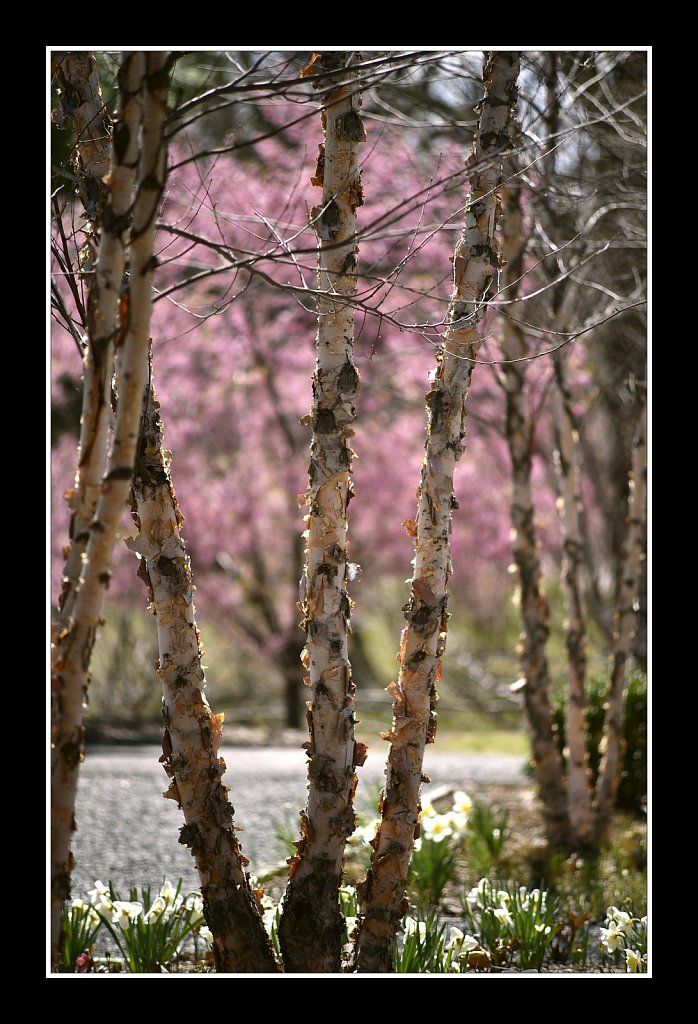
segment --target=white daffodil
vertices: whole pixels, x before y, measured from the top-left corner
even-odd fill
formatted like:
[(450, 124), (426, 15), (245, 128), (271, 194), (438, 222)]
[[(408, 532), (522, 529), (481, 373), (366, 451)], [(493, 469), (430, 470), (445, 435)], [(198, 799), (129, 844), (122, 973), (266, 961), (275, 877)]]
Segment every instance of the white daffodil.
[(626, 965), (626, 973), (637, 973), (642, 963), (642, 956), (638, 951), (630, 949), (625, 949)]
[(94, 889), (90, 890), (87, 894), (89, 902), (99, 910), (110, 912), (112, 908), (112, 901), (109, 889), (100, 880), (96, 880)]
[(511, 897), (508, 891), (504, 890), (498, 890), (496, 896), (497, 899), (502, 906), (508, 906), (511, 900)]
[[(203, 922), (203, 899), (201, 895), (197, 893), (192, 893), (186, 897), (184, 905), (186, 912), (186, 917), (189, 923), (194, 926)], [(171, 911), (172, 907), (167, 909)]]
[(149, 909), (142, 919), (148, 924), (156, 922), (164, 913), (167, 909), (167, 905), (163, 897), (157, 896), (153, 901)]
[(462, 791), (458, 791), (454, 793), (453, 800), (453, 804), (452, 808), (454, 812), (461, 814), (467, 817), (473, 809), (473, 802), (469, 795)]
[(131, 924), (142, 912), (143, 908), (141, 902), (131, 902), (116, 900), (113, 902), (112, 917), (112, 923), (117, 924), (123, 929), (128, 928)]
[(186, 897), (185, 906), (187, 910), (200, 914), (203, 913), (203, 897), (198, 893), (191, 893)]
[(446, 950), (455, 946), (460, 947), (465, 936), (463, 932), (458, 928), (452, 925), (449, 930), (448, 937), (445, 946)]
[(467, 815), (455, 811), (451, 811), (444, 816), (448, 822), (453, 834), (455, 838), (460, 838), (466, 833), (468, 820)]
[(465, 934), (462, 940), (460, 951), (461, 955), (469, 953), (478, 948), (480, 944), (476, 938), (469, 934)]
[(552, 929), (550, 925), (545, 925), (544, 923), (534, 924), (534, 929), (537, 933), (546, 935), (546, 936), (550, 934)]
[(477, 885), (471, 889), (466, 898), (469, 905), (484, 908), (486, 904), (485, 892), (489, 884), (488, 880), (485, 878), (481, 878)]
[(624, 947), (625, 943), (624, 938), (624, 934), (615, 920), (610, 920), (608, 928), (601, 928), (601, 945), (609, 952), (613, 952)]
[(615, 920), (618, 928), (623, 932), (626, 937), (631, 937), (634, 933), (635, 920), (627, 912), (617, 911)]
[(83, 902), (80, 898), (73, 898), (71, 906), (73, 916), (82, 919), (86, 919), (90, 928), (95, 928), (99, 925), (101, 920), (99, 915), (91, 904)]
[(427, 928), (425, 921), (416, 921), (414, 918), (407, 916), (404, 921), (404, 929), (405, 937), (417, 933), (419, 940), (423, 942), (426, 938)]
[(437, 812), (433, 805), (429, 800), (422, 807), (422, 819), (434, 817), (437, 815)]
[(369, 845), (375, 837), (379, 821), (376, 820), (365, 826), (360, 826), (356, 827), (350, 839)]
[(447, 817), (442, 815), (438, 815), (427, 819), (422, 824), (424, 836), (429, 838), (435, 842), (439, 842), (453, 834)]
[(177, 896), (177, 890), (167, 878), (163, 882), (159, 895), (164, 900), (167, 905), (174, 907)]
[(513, 927), (514, 922), (510, 911), (505, 907), (500, 907), (492, 909), (493, 916), (502, 924), (508, 927)]
[(211, 944), (213, 943), (213, 936), (211, 930), (207, 926), (203, 926), (199, 931), (199, 935), (206, 943)]
[(347, 916), (345, 919), (345, 923), (348, 937), (349, 935), (350, 937), (356, 925), (356, 916)]

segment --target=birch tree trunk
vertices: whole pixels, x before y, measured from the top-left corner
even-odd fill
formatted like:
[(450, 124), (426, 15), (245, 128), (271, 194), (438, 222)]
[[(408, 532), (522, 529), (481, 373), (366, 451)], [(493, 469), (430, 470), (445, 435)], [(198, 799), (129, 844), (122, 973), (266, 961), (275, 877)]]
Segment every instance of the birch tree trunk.
[(69, 124), (77, 137), (73, 155), (73, 166), (77, 192), (82, 204), (86, 222), (82, 229), (87, 239), (79, 252), (81, 269), (93, 270), (98, 251), (99, 230), (107, 191), (105, 180), (110, 168), (110, 149), (112, 133), (112, 123), (101, 94), (96, 61), (90, 51), (72, 51), (65, 53), (60, 52), (52, 54), (52, 69), (59, 100), (59, 106), (52, 118), (60, 129)]
[[(521, 655), (520, 671), (525, 681), (524, 694), (531, 739), (536, 778), (540, 791), (547, 839), (552, 846), (563, 846), (569, 839), (569, 825), (561, 760), (554, 737), (550, 695), (550, 677), (546, 649), (549, 632), (549, 609), (547, 599), (541, 587), (541, 570), (531, 481), (532, 461), (532, 439), (525, 398), (525, 362), (510, 361), (502, 366), (501, 380), (506, 396), (506, 434), (512, 466), (512, 496), (511, 513), (514, 536), (513, 554), (518, 573), (522, 627), (519, 650)], [(513, 283), (521, 279), (523, 266), (523, 246), (520, 199), (517, 191), (509, 189), (504, 225), (504, 253), (507, 265), (503, 281), (509, 302), (516, 296)], [(527, 354), (526, 339), (518, 323), (506, 316), (503, 326), (502, 354), (505, 360), (523, 359)], [(516, 304), (510, 308), (512, 316), (518, 316)]]
[(578, 466), (578, 436), (575, 426), (572, 402), (565, 376), (564, 358), (559, 350), (553, 356), (555, 372), (554, 412), (556, 452), (555, 457), (560, 493), (558, 501), (563, 541), (562, 579), (566, 612), (565, 635), (568, 669), (568, 684), (566, 706), (566, 727), (568, 752), (567, 773), (567, 799), (571, 838), (575, 849), (589, 848), (593, 843), (593, 823), (589, 769), (586, 749), (585, 692), (586, 657), (586, 627), (581, 576), (583, 557), (583, 544), (580, 523), (579, 473)]
[(139, 59), (136, 54), (127, 55), (119, 72), (120, 110), (110, 164), (109, 153), (112, 127), (102, 101), (94, 58), (88, 53), (70, 53), (58, 59), (56, 73), (63, 111), (58, 123), (72, 122), (78, 139), (74, 166), (87, 220), (87, 240), (81, 251), (81, 268), (92, 269), (99, 234), (101, 241), (93, 282), (88, 285), (87, 320), (87, 343), (84, 359), (84, 380), (78, 460), (74, 486), (67, 496), (72, 511), (69, 540), (59, 605), (58, 630), (66, 629), (71, 616), (106, 463), (108, 430), (111, 420), (111, 385), (114, 357), (114, 342), (118, 327), (120, 293), (125, 265), (125, 235), (129, 220), (135, 169), (138, 157), (138, 136), (141, 104)]
[(638, 584), (644, 558), (643, 541), (643, 527), (647, 489), (647, 414), (644, 402), (640, 409), (636, 440), (633, 450), (626, 541), (615, 619), (616, 627), (614, 637), (604, 734), (605, 747), (596, 788), (596, 835), (598, 843), (605, 837), (612, 817), (618, 785), (622, 749), (624, 690), (627, 663), (636, 625)]
[[(133, 213), (130, 254), (131, 275), (128, 296), (121, 318), (121, 388), (113, 443), (94, 518), (90, 524), (86, 555), (69, 622), (56, 638), (53, 666), (59, 716), (54, 738), (55, 762), (52, 778), (52, 964), (57, 962), (62, 903), (69, 896), (72, 861), (70, 849), (79, 764), (83, 757), (84, 710), (89, 680), (89, 664), (100, 617), (103, 595), (110, 582), (112, 553), (119, 520), (130, 489), (148, 366), (148, 334), (150, 322), (155, 222), (165, 176), (164, 124), (169, 73), (169, 54), (133, 52), (124, 55), (125, 74), (122, 83), (132, 92), (142, 91), (142, 131), (137, 193)], [(114, 166), (133, 141), (122, 124), (116, 127), (113, 142)], [(106, 209), (104, 219), (105, 238), (116, 228)], [(112, 278), (113, 291), (118, 294), (121, 276)], [(112, 336), (117, 324), (110, 324)]]
[(227, 765), (217, 754), (222, 738), (223, 715), (213, 715), (204, 693), (206, 685), (194, 606), (191, 564), (180, 530), (182, 519), (170, 473), (171, 454), (163, 448), (163, 428), (159, 406), (151, 380), (147, 389), (132, 492), (133, 514), (140, 536), (127, 545), (142, 558), (139, 574), (149, 588), (150, 608), (156, 617), (159, 651), (158, 675), (163, 689), (163, 755), (160, 759), (171, 781), (165, 797), (177, 800), (185, 819), (179, 841), (191, 849), (200, 876), (205, 916), (214, 937), (213, 949), (217, 971), (229, 973), (272, 972), (278, 970), (263, 923), (259, 905), (244, 869), (247, 864), (235, 834), (232, 809), (222, 777)]
[(350, 440), (360, 379), (353, 361), (354, 310), (350, 301), (356, 290), (356, 209), (363, 201), (358, 159), (359, 144), (365, 140), (357, 81), (346, 53), (326, 52), (314, 55), (305, 74), (338, 71), (327, 90), (322, 118), (325, 135), (313, 184), (323, 187), (323, 202), (310, 213), (319, 237), (318, 281), (326, 296), (318, 300), (317, 358), (313, 381), (312, 432), (306, 523), (306, 562), (299, 589), (307, 640), (303, 654), (312, 699), (308, 702), (308, 802), (301, 816), (301, 836), (290, 869), (279, 933), (286, 972), (324, 973), (339, 972), (343, 921), (338, 902), (346, 840), (355, 828), (353, 797), (357, 782), (354, 768), (364, 762), (365, 749), (354, 741), (354, 687), (348, 653), (350, 602), (347, 592), (347, 507), (352, 494)]
[(477, 328), (486, 308), (483, 304), (499, 261), (495, 234), (499, 215), (504, 153), (512, 146), (519, 63), (516, 53), (493, 52), (486, 55), (483, 72), (485, 92), (470, 162), (470, 192), (463, 231), (454, 253), (454, 284), (443, 347), (430, 377), (431, 389), (427, 395), (427, 434), (419, 488), (417, 521), (405, 523), (409, 534), (416, 535), (414, 570), (399, 654), (400, 670), (398, 680), (389, 684), (388, 691), (393, 698), (393, 728), (382, 737), (390, 742), (379, 824), (368, 874), (358, 887), (360, 912), (355, 933), (354, 966), (359, 973), (390, 972), (392, 944), (408, 904), (405, 894), (407, 873), (414, 841), (419, 834), (420, 798), (425, 744), (435, 740), (437, 690), (447, 633), (447, 582), (452, 571), (449, 543), (452, 510), (456, 505), (453, 489), (455, 469), (463, 451), (467, 397), (473, 364), (481, 339)]

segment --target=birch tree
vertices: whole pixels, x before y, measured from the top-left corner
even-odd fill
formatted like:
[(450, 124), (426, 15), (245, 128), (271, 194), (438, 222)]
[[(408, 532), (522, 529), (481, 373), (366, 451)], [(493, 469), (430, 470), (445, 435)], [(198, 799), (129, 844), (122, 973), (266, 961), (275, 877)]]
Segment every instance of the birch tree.
[(318, 298), (317, 358), (313, 382), (312, 433), (308, 491), (302, 500), (307, 507), (306, 561), (299, 591), (307, 639), (303, 656), (311, 698), (308, 704), (308, 803), (301, 815), (301, 837), (291, 863), (279, 933), (286, 971), (331, 973), (340, 969), (340, 947), (344, 924), (338, 901), (345, 844), (355, 825), (353, 797), (357, 783), (354, 768), (363, 763), (365, 752), (354, 740), (354, 690), (347, 647), (351, 604), (347, 591), (348, 557), (348, 504), (352, 494), (350, 441), (360, 380), (353, 359), (354, 310), (350, 300), (356, 289), (356, 208), (364, 202), (357, 155), (366, 136), (361, 117), (357, 74), (353, 71), (351, 54), (326, 52), (314, 56), (304, 73), (336, 72), (326, 90), (322, 115), (324, 134), (313, 184), (323, 188), (322, 202), (310, 212), (319, 239), (318, 282), (323, 295)]
[[(557, 753), (550, 750), (549, 701), (550, 682), (547, 661), (548, 608), (540, 587), (541, 570), (534, 525), (530, 451), (533, 446), (533, 420), (527, 418), (524, 397), (525, 362), (504, 365), (501, 377), (507, 390), (507, 432), (512, 462), (514, 494), (512, 517), (517, 534), (515, 554), (521, 586), (521, 604), (524, 627), (524, 653), (538, 652), (534, 660), (524, 657), (522, 672), (526, 680), (525, 693), (548, 837), (551, 843), (581, 849), (598, 847), (599, 827), (595, 824), (586, 748), (585, 695), (586, 647), (585, 603), (581, 574), (584, 561), (593, 580), (596, 570), (582, 527), (582, 511), (579, 489), (580, 455), (579, 432), (566, 372), (566, 353), (560, 349), (553, 353), (553, 413), (563, 553), (562, 580), (566, 616), (565, 631), (568, 678), (566, 702), (567, 774), (563, 777)], [(588, 310), (591, 297), (601, 292), (619, 298), (602, 282), (586, 281), (582, 266), (592, 267), (608, 246), (608, 242), (596, 248), (590, 235), (598, 221), (627, 205), (615, 194), (589, 213), (582, 210), (573, 186), (568, 195), (556, 172), (556, 152), (562, 116), (559, 80), (559, 54), (546, 54), (543, 63), (547, 102), (542, 115), (546, 131), (546, 149), (541, 155), (541, 183), (533, 198), (533, 230), (543, 244), (544, 310), (552, 336), (564, 337), (566, 328)], [(513, 306), (504, 323), (503, 356), (521, 359), (529, 350), (520, 322), (525, 315)], [(519, 251), (514, 244), (509, 254), (506, 278), (509, 302), (519, 294), (510, 282), (521, 280), (523, 240)], [(520, 230), (509, 226), (520, 221), (517, 198), (512, 195), (504, 233), (521, 234)], [(531, 542), (521, 547), (527, 530), (516, 490), (532, 511), (527, 524)], [(570, 241), (582, 237), (577, 267), (565, 250)], [(615, 739), (620, 737), (620, 718), (611, 729), (612, 762), (618, 767)], [(544, 772), (536, 748), (548, 750)], [(530, 703), (533, 692), (542, 698), (535, 711)], [(561, 812), (566, 791), (567, 822)], [(625, 127), (618, 126), (618, 135), (625, 141)], [(613, 100), (613, 93), (603, 88), (604, 98)], [(589, 85), (606, 76), (600, 70)], [(615, 129), (614, 118), (609, 114), (611, 135)], [(594, 101), (594, 110), (605, 109)]]
[[(553, 846), (564, 845), (568, 837), (568, 819), (561, 761), (553, 734), (550, 673), (546, 649), (549, 632), (549, 605), (541, 583), (542, 576), (531, 479), (532, 467), (532, 431), (527, 412), (525, 391), (527, 344), (521, 325), (513, 318), (519, 315), (515, 303), (502, 326), (502, 353), (504, 361), (500, 376), (506, 399), (506, 436), (511, 462), (512, 484), (511, 511), (514, 562), (517, 570), (522, 631), (520, 639), (520, 667), (536, 777), (541, 793), (546, 836)], [(504, 222), (504, 252), (506, 263), (503, 284), (510, 302), (518, 296), (517, 283), (522, 279), (524, 247), (519, 194), (511, 188), (507, 196), (506, 216)]]
[(578, 439), (571, 397), (566, 381), (564, 359), (560, 351), (553, 355), (555, 372), (554, 407), (555, 439), (555, 458), (559, 481), (559, 506), (563, 544), (563, 557), (561, 569), (566, 616), (565, 626), (568, 672), (566, 711), (567, 742), (569, 753), (567, 765), (567, 798), (571, 838), (575, 848), (582, 849), (592, 846), (594, 833), (588, 760), (586, 749), (586, 726), (585, 722), (586, 628), (582, 581), (583, 543), (580, 521), (581, 502), (579, 492)]
[[(133, 471), (144, 389), (147, 377), (155, 221), (164, 182), (165, 164), (164, 124), (169, 73), (168, 53), (125, 53), (119, 80), (121, 117), (113, 133), (111, 167), (121, 187), (128, 178), (128, 168), (138, 160), (137, 189), (130, 232), (130, 276), (127, 294), (118, 300), (125, 262), (123, 238), (127, 222), (119, 191), (116, 209), (113, 196), (108, 197), (103, 216), (103, 239), (96, 271), (97, 304), (88, 330), (98, 359), (107, 339), (115, 339), (121, 351), (121, 389), (112, 446), (93, 518), (89, 525), (89, 537), (69, 619), (56, 633), (52, 661), (52, 686), (57, 708), (52, 739), (52, 931), (51, 960), (57, 961), (63, 902), (69, 897), (72, 860), (70, 850), (79, 764), (83, 757), (85, 703), (89, 682), (89, 663), (100, 618), (103, 595), (109, 584), (112, 554), (117, 528), (129, 491)], [(100, 402), (106, 401), (105, 386), (99, 388)], [(136, 112), (132, 118), (125, 113), (133, 102)], [(86, 432), (88, 445), (93, 435)]]
[(595, 802), (596, 819), (595, 824), (597, 842), (606, 836), (613, 812), (618, 786), (622, 748), (624, 693), (626, 670), (637, 619), (638, 586), (644, 559), (643, 530), (647, 492), (647, 432), (646, 405), (641, 403), (635, 444), (633, 450), (626, 538), (622, 571), (619, 582), (605, 724), (604, 729), (604, 752), (597, 782)]
[(160, 659), (157, 673), (163, 688), (163, 754), (160, 760), (172, 782), (164, 796), (177, 801), (186, 818), (178, 841), (191, 849), (200, 876), (205, 918), (212, 932), (216, 970), (228, 973), (274, 972), (278, 969), (262, 922), (259, 901), (244, 870), (249, 861), (244, 857), (234, 831), (233, 812), (222, 777), (227, 765), (217, 754), (222, 738), (223, 714), (213, 715), (204, 692), (206, 684), (194, 607), (191, 564), (181, 533), (182, 518), (171, 477), (171, 454), (164, 449), (160, 407), (151, 380), (147, 388), (132, 491), (133, 514), (139, 537), (128, 545), (141, 557), (139, 573), (149, 590), (150, 608), (156, 618)]
[(427, 395), (427, 433), (418, 494), (417, 520), (406, 522), (407, 531), (416, 537), (414, 567), (399, 654), (400, 671), (397, 682), (390, 682), (388, 690), (393, 699), (393, 728), (382, 737), (390, 742), (384, 791), (380, 802), (381, 820), (374, 840), (369, 873), (357, 889), (361, 906), (355, 933), (354, 962), (358, 973), (391, 971), (391, 948), (402, 916), (407, 911), (406, 878), (414, 840), (419, 835), (420, 793), (425, 745), (435, 739), (437, 689), (446, 641), (447, 623), (448, 579), (452, 571), (449, 538), (452, 510), (456, 505), (453, 489), (455, 469), (463, 451), (467, 397), (474, 361), (482, 338), (477, 329), (485, 312), (485, 302), (499, 258), (495, 234), (499, 216), (504, 154), (512, 145), (519, 63), (516, 53), (493, 52), (486, 55), (483, 71), (485, 92), (470, 160), (470, 191), (463, 230), (453, 256), (453, 290), (443, 345), (430, 378), (431, 387)]

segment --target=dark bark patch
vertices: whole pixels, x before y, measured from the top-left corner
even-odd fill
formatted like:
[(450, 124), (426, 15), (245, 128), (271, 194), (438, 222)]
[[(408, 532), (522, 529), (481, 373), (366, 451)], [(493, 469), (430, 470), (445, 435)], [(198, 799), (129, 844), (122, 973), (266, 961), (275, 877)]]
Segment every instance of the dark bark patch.
[(121, 480), (131, 480), (133, 473), (133, 468), (130, 466), (120, 466), (122, 467), (117, 467), (110, 471), (105, 478), (105, 482)]
[(328, 409), (320, 409), (317, 413), (314, 426), (317, 434), (328, 434), (333, 432), (336, 428), (335, 416), (332, 410)]
[(368, 136), (362, 119), (356, 110), (351, 109), (335, 118), (335, 131), (338, 138), (350, 141), (364, 142)]

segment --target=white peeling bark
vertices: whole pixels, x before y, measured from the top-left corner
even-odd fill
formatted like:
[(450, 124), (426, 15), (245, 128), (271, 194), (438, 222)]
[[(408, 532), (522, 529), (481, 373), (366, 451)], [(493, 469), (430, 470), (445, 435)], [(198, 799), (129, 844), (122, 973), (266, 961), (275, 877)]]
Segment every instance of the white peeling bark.
[(354, 962), (357, 972), (388, 972), (391, 968), (391, 946), (408, 903), (405, 894), (407, 873), (414, 840), (419, 835), (420, 792), (425, 744), (433, 741), (436, 727), (436, 686), (439, 681), (447, 631), (447, 582), (452, 571), (449, 538), (452, 510), (456, 505), (452, 487), (465, 433), (465, 406), (474, 360), (481, 340), (477, 327), (485, 311), (484, 304), (499, 258), (495, 236), (499, 214), (504, 154), (512, 145), (519, 63), (517, 53), (487, 53), (483, 71), (485, 92), (469, 165), (470, 191), (463, 231), (454, 253), (454, 285), (443, 347), (430, 377), (431, 389), (427, 395), (427, 435), (418, 496), (417, 521), (405, 523), (409, 534), (416, 535), (414, 569), (399, 656), (399, 678), (387, 688), (394, 701), (392, 730), (382, 736), (390, 742), (379, 829), (373, 843), (374, 850), (366, 879), (359, 884), (360, 914), (355, 935)]
[(217, 971), (227, 973), (264, 973), (278, 970), (261, 917), (260, 907), (244, 869), (248, 862), (242, 854), (234, 829), (233, 812), (222, 777), (227, 765), (217, 756), (222, 737), (223, 715), (213, 715), (204, 692), (206, 684), (194, 607), (191, 565), (181, 533), (182, 518), (170, 474), (171, 454), (164, 449), (160, 407), (151, 381), (147, 391), (133, 485), (133, 513), (140, 535), (127, 545), (142, 557), (139, 575), (149, 588), (150, 608), (156, 617), (159, 652), (158, 676), (163, 688), (163, 755), (160, 760), (172, 782), (164, 797), (176, 800), (183, 811), (185, 824), (180, 833), (180, 842), (190, 848), (200, 875), (205, 917), (214, 937), (213, 948)]
[[(547, 598), (541, 587), (541, 570), (532, 485), (531, 427), (526, 408), (525, 390), (526, 362), (511, 362), (503, 364), (500, 379), (506, 395), (506, 435), (511, 459), (512, 485), (511, 514), (514, 537), (513, 554), (518, 574), (522, 628), (520, 640), (520, 671), (526, 682), (524, 693), (536, 778), (540, 791), (546, 835), (552, 846), (563, 846), (569, 839), (569, 825), (561, 759), (553, 733), (553, 722), (550, 697), (551, 685), (546, 649), (549, 632), (549, 608)], [(512, 189), (508, 194), (504, 227), (504, 243), (507, 265), (504, 284), (521, 279), (523, 264), (523, 240), (519, 194)], [(520, 325), (506, 317), (503, 324), (502, 355), (507, 360), (523, 359), (528, 353), (526, 340)], [(510, 301), (516, 295), (513, 284), (505, 293)], [(515, 305), (510, 307), (513, 316), (517, 315)]]
[[(137, 193), (130, 237), (130, 276), (128, 300), (122, 314), (121, 385), (113, 444), (89, 538), (84, 565), (69, 623), (57, 636), (53, 668), (60, 718), (54, 741), (57, 754), (52, 780), (52, 963), (56, 961), (62, 903), (69, 893), (72, 858), (70, 851), (79, 763), (83, 756), (84, 710), (89, 680), (89, 664), (100, 617), (103, 595), (110, 582), (112, 553), (119, 521), (130, 489), (148, 366), (148, 338), (151, 309), (151, 289), (154, 266), (153, 247), (156, 216), (164, 185), (165, 171), (164, 123), (169, 75), (167, 53), (126, 53), (124, 62), (133, 61), (132, 69), (143, 93), (142, 131)], [(113, 147), (119, 153), (118, 130), (114, 133)]]
[(299, 589), (307, 640), (303, 656), (311, 698), (308, 704), (308, 803), (301, 815), (301, 838), (291, 862), (279, 933), (286, 972), (327, 973), (339, 971), (343, 921), (338, 902), (345, 845), (355, 826), (353, 796), (357, 780), (353, 769), (364, 761), (365, 750), (354, 741), (354, 687), (348, 653), (350, 602), (347, 592), (348, 503), (352, 495), (350, 441), (360, 378), (353, 362), (354, 310), (351, 301), (356, 289), (356, 208), (364, 202), (357, 154), (366, 134), (359, 112), (358, 74), (351, 71), (347, 53), (326, 52), (314, 55), (304, 73), (337, 72), (336, 78), (320, 80), (326, 89), (322, 118), (324, 138), (313, 183), (324, 190), (322, 201), (310, 214), (319, 238), (318, 281), (325, 295), (318, 300), (317, 358), (313, 381), (312, 430), (309, 488), (302, 502), (307, 505), (306, 562)]
[(60, 103), (52, 118), (60, 129), (69, 124), (77, 137), (72, 159), (77, 193), (82, 203), (86, 222), (82, 230), (87, 238), (79, 253), (81, 270), (92, 270), (97, 256), (99, 232), (106, 192), (104, 179), (110, 171), (112, 123), (102, 97), (96, 62), (91, 51), (56, 52), (52, 56), (52, 71)]
[[(88, 196), (93, 208), (85, 211), (89, 218), (89, 245), (94, 247), (99, 233), (101, 237), (94, 279), (88, 286), (87, 327), (80, 437), (75, 482), (67, 497), (72, 512), (69, 541), (59, 603), (59, 630), (65, 629), (70, 619), (89, 537), (89, 527), (95, 515), (106, 463), (108, 431), (111, 421), (111, 385), (114, 357), (114, 344), (119, 324), (119, 299), (126, 259), (125, 249), (137, 160), (141, 107), (140, 87), (142, 68), (138, 55), (134, 52), (126, 57), (119, 72), (120, 112), (114, 131), (111, 164), (104, 165), (102, 132), (108, 130), (93, 58), (88, 54), (69, 54), (60, 62), (57, 73), (70, 83), (70, 97), (77, 93), (91, 97), (76, 110), (75, 129), (80, 140), (77, 161), (91, 177), (92, 184), (82, 186), (78, 192)], [(99, 136), (93, 142), (88, 137), (93, 130)], [(80, 73), (89, 76), (81, 82)], [(103, 196), (95, 195), (101, 189)]]
[(637, 619), (637, 593), (642, 564), (645, 556), (643, 545), (643, 530), (647, 492), (647, 411), (644, 402), (640, 410), (636, 439), (632, 454), (632, 474), (630, 483), (629, 506), (624, 556), (615, 616), (615, 629), (603, 740), (605, 748), (596, 788), (596, 832), (598, 842), (605, 837), (612, 818), (618, 786), (622, 749), (624, 693), (626, 670)]
[(566, 737), (568, 750), (567, 771), (567, 798), (571, 840), (576, 850), (590, 847), (593, 841), (593, 822), (589, 768), (586, 748), (585, 693), (586, 653), (586, 626), (581, 575), (583, 559), (583, 544), (581, 531), (578, 456), (578, 435), (575, 427), (571, 396), (566, 381), (563, 353), (554, 354), (555, 374), (554, 413), (556, 446), (555, 459), (560, 491), (558, 501), (563, 543), (562, 580), (566, 611), (565, 634), (568, 670), (568, 684), (566, 706)]

